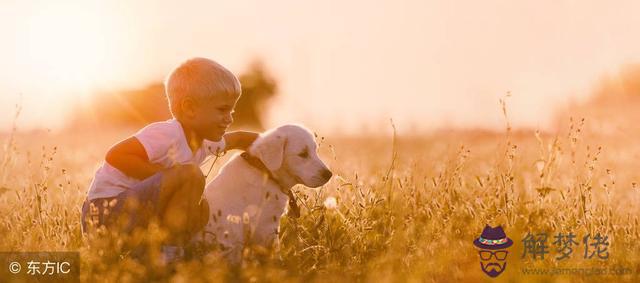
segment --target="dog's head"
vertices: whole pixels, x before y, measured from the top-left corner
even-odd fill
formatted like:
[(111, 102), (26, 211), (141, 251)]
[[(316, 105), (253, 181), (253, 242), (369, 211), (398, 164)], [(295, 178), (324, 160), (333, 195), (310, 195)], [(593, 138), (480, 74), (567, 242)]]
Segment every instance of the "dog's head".
[(295, 184), (299, 183), (312, 188), (318, 187), (326, 183), (331, 178), (332, 174), (319, 157), (316, 151), (317, 147), (313, 134), (308, 130), (301, 126), (295, 125), (284, 125), (261, 134), (259, 138), (253, 143), (249, 149), (250, 154), (260, 159), (271, 172), (281, 178), (287, 179), (288, 183)]

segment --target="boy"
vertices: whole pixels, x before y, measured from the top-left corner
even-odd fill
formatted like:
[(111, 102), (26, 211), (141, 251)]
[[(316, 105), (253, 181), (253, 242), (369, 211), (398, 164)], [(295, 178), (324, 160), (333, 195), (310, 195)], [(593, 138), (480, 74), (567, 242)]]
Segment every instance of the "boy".
[(232, 121), (232, 114), (241, 92), (240, 82), (231, 72), (214, 61), (204, 58), (194, 58), (186, 61), (172, 71), (165, 81), (165, 90), (173, 119), (148, 125), (132, 136), (114, 145), (106, 155), (105, 161), (95, 174), (82, 209), (82, 227), (84, 233), (90, 227), (103, 225), (120, 233), (131, 233), (134, 228), (145, 228), (151, 218), (156, 218), (160, 226), (170, 233), (163, 252), (171, 257), (179, 257), (183, 246), (188, 243), (195, 233), (206, 225), (209, 214), (207, 202), (201, 200), (205, 184), (205, 178), (199, 166), (209, 154), (218, 155), (226, 150), (235, 149), (245, 150), (257, 137), (258, 133), (239, 131), (224, 133)]

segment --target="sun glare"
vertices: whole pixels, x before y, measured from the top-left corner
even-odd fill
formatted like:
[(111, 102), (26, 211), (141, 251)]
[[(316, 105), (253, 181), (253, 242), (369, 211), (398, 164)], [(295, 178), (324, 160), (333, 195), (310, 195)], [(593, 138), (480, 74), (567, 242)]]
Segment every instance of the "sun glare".
[(92, 87), (93, 83), (104, 69), (107, 58), (108, 47), (105, 38), (106, 33), (103, 23), (97, 13), (89, 13), (97, 9), (86, 9), (87, 4), (63, 5), (57, 3), (48, 7), (39, 9), (28, 21), (28, 27), (25, 36), (27, 45), (25, 49), (28, 67), (39, 80), (39, 82), (60, 91), (71, 91), (79, 94)]

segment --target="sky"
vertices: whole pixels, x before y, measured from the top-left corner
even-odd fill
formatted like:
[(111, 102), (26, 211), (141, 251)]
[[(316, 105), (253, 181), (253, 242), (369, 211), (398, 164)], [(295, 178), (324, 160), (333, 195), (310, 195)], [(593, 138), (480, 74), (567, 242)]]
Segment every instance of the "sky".
[(85, 101), (97, 90), (135, 89), (161, 80), (178, 64), (188, 58), (198, 56), (214, 59), (240, 75), (255, 58), (261, 58), (280, 83), (280, 94), (273, 103), (267, 122), (269, 126), (298, 121), (320, 131), (371, 131), (388, 126), (390, 117), (402, 129), (418, 131), (451, 127), (502, 128), (504, 123), (498, 100), (510, 91), (508, 102), (511, 123), (517, 127), (550, 128), (557, 109), (569, 101), (583, 101), (602, 76), (614, 74), (623, 65), (640, 62), (639, 1), (443, 1), (342, 1), (246, 0), (224, 1), (28, 1), (0, 0), (0, 130), (10, 128), (16, 102), (23, 106), (17, 125), (22, 128), (59, 128), (74, 103)]

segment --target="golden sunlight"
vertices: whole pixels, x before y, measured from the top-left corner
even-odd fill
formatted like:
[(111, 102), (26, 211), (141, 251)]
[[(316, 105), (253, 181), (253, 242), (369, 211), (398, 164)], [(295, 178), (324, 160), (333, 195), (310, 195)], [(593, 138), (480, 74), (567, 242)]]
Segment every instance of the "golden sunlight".
[(80, 3), (68, 4), (52, 3), (47, 7), (42, 7), (27, 20), (27, 29), (24, 35), (27, 44), (23, 50), (26, 54), (27, 61), (24, 67), (33, 70), (34, 76), (39, 79), (38, 83), (54, 90), (77, 94), (88, 93), (88, 88), (92, 87), (93, 83), (104, 70), (109, 59), (107, 55), (108, 42), (105, 42), (107, 31), (98, 13), (91, 13), (86, 11), (96, 11), (99, 7), (85, 7), (91, 3)]

